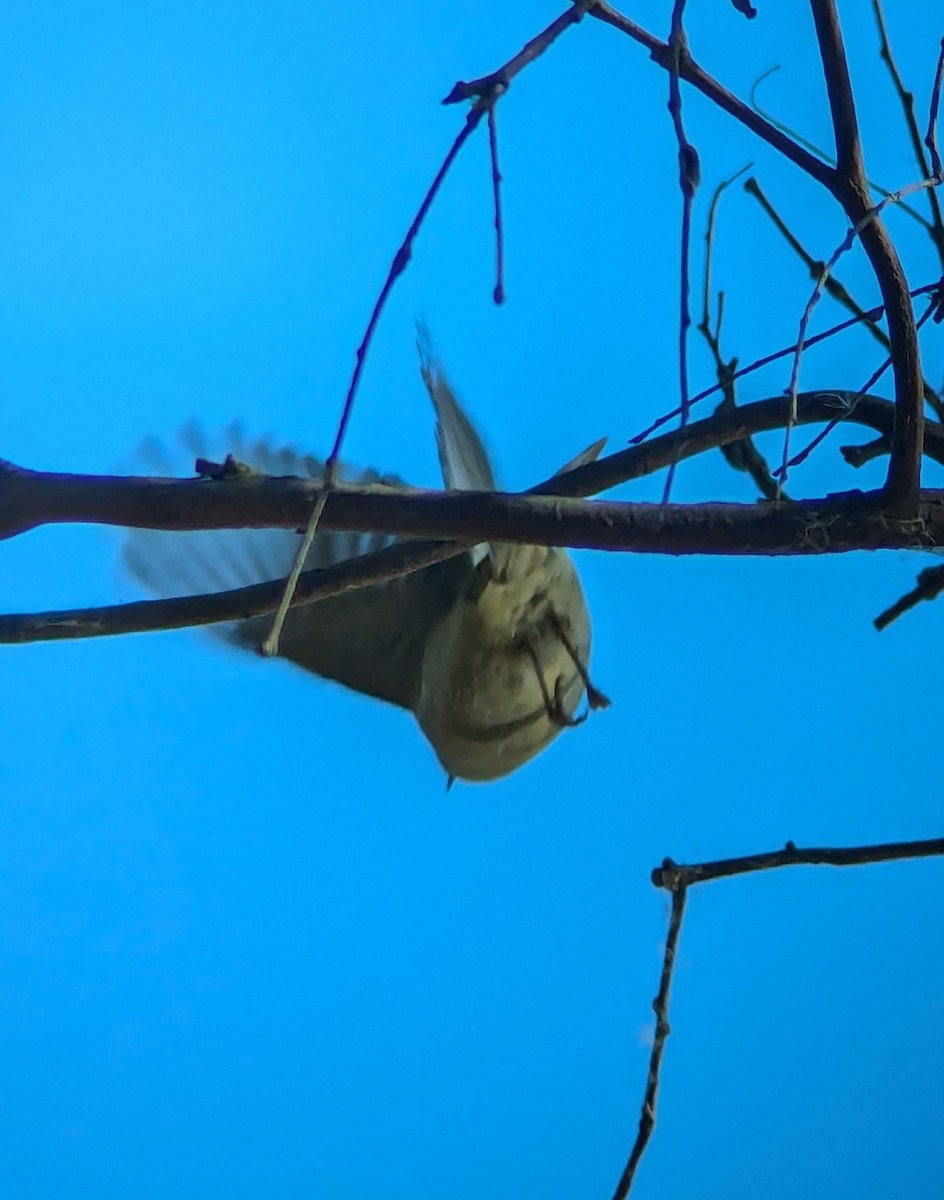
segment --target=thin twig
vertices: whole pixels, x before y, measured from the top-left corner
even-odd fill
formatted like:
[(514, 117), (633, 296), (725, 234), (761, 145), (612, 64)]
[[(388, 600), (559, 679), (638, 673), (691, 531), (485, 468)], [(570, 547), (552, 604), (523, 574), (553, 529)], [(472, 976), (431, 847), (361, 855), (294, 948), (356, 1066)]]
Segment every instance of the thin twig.
[(650, 873), (653, 885), (671, 893), (672, 905), (660, 979), (659, 992), (653, 1004), (656, 1023), (638, 1131), (627, 1163), (612, 1200), (626, 1200), (642, 1157), (651, 1138), (655, 1126), (661, 1067), (666, 1041), (671, 1031), (669, 1021), (669, 998), (679, 939), (689, 888), (709, 881), (788, 866), (807, 865), (853, 866), (944, 855), (944, 837), (919, 841), (888, 843), (867, 846), (800, 849), (791, 841), (782, 849), (745, 856), (680, 866), (668, 858)]
[(492, 103), (493, 97), (483, 97), (473, 104), (459, 133), (454, 140), (426, 193), (401, 245), (395, 254), (383, 285), (375, 303), (364, 334), (356, 353), (356, 362), (344, 402), (332, 450), (325, 463), (324, 478), (324, 499), (314, 507), (305, 528), (305, 532), (286, 584), (284, 595), (262, 647), (263, 654), (276, 655), (285, 617), (293, 601), (294, 591), (315, 537), (323, 514), (327, 495), (337, 482), (341, 452), (370, 345), (381, 315), (396, 281), (405, 270), (411, 258), (413, 244), (439, 190), (454, 161)]
[(259, 648), (264, 657), (272, 657), (278, 654), (281, 635), (288, 612), (294, 601), (298, 584), (318, 529), (334, 480), (334, 472), (325, 469), (324, 489), (317, 498), (294, 559), (270, 627)]
[[(679, 73), (684, 81), (697, 89), (718, 107), (751, 131), (816, 181), (828, 186), (832, 173), (830, 168), (772, 125), (700, 67), (692, 58), (688, 57), (680, 66)], [(588, 10), (589, 16), (611, 26), (647, 49), (655, 63), (666, 70), (671, 70), (671, 50), (669, 45), (618, 11), (604, 0), (597, 0)]]
[(938, 182), (944, 181), (944, 167), (941, 157), (937, 131), (942, 89), (942, 82), (944, 82), (944, 38), (942, 38), (941, 45), (929, 107), (929, 119), (928, 128), (925, 138), (925, 144), (929, 151), (931, 162), (931, 175)]
[(777, 850), (695, 864), (681, 865), (668, 858), (650, 874), (653, 884), (675, 895), (677, 890), (714, 880), (788, 866), (805, 865), (852, 866), (944, 855), (944, 837), (932, 839), (886, 843), (849, 847), (815, 848), (799, 848), (792, 842)]
[(494, 211), (494, 224), (496, 239), (496, 280), (492, 298), (497, 306), (503, 304), (506, 297), (504, 282), (504, 234), (501, 199), (501, 187), (502, 177), (499, 165), (495, 105), (488, 108), (488, 127)]
[[(731, 381), (736, 381), (781, 359), (797, 353), (797, 342), (759, 359), (752, 363), (733, 372)], [(836, 324), (819, 334), (808, 337), (801, 347), (806, 350), (857, 325), (861, 321), (857, 316)], [(661, 427), (680, 416), (681, 409), (677, 407), (660, 416), (641, 432), (629, 439), (629, 445), (637, 445), (644, 442)], [(717, 382), (691, 398), (690, 407), (722, 390), (722, 384)], [(915, 298), (936, 292), (941, 286), (939, 281), (916, 288), (910, 294)], [(884, 306), (878, 306), (866, 312), (864, 319), (874, 321), (884, 313)]]
[(461, 150), (472, 134), (494, 100), (486, 95), (470, 108), (462, 128), (454, 140), (426, 193), (412, 221), (401, 245), (394, 256), (386, 278), (373, 308), (361, 342), (356, 352), (356, 365), (350, 381), (333, 447), (326, 463), (326, 474), (337, 466), (370, 345), (381, 315), (396, 281), (406, 268), (412, 255), (413, 244), (442, 184)]
[(869, 313), (859, 305), (840, 281), (831, 273), (824, 276), (825, 263), (809, 253), (789, 228), (763, 190), (755, 177), (751, 177), (744, 183), (744, 191), (759, 203), (763, 211), (794, 252), (803, 262), (814, 280), (821, 280), (828, 295), (839, 304), (858, 317), (872, 335), (887, 349), (889, 345), (887, 334), (876, 321), (871, 319)]
[[(497, 157), (492, 109), (515, 75), (547, 49), (560, 33), (581, 19), (589, 0), (579, 0), (492, 76), (469, 83), (457, 83), (442, 103), (451, 104), (466, 99), (475, 98), (464, 125), (457, 136), (432, 182), (400, 247), (394, 257), (356, 353), (356, 363), (344, 402), (333, 447), (325, 463), (324, 479), (325, 499), (313, 509), (287, 582), (284, 595), (262, 646), (263, 654), (276, 655), (285, 617), (292, 603), (295, 589), (323, 515), (327, 495), (337, 483), (342, 448), (370, 345), (381, 315), (395, 283), (409, 262), (414, 241), (443, 181), (461, 149), (481, 120), (483, 114), (488, 113), (497, 207)], [(499, 270), (495, 293), (496, 304), (503, 300), (500, 212), (496, 207), (496, 224), (498, 240)]]
[[(744, 190), (755, 199), (791, 248), (805, 264), (814, 280), (824, 278), (824, 286), (830, 297), (854, 314), (865, 326), (867, 330), (886, 350), (891, 348), (888, 336), (877, 320), (871, 319), (870, 313), (859, 305), (845, 287), (832, 274), (824, 275), (824, 262), (813, 258), (792, 232), (763, 191), (758, 181), (752, 177), (745, 182)], [(944, 419), (944, 404), (935, 390), (927, 381), (923, 380), (924, 397), (938, 419)], [(929, 189), (929, 195), (934, 195), (934, 191)]]
[[(826, 427), (816, 435), (806, 447), (792, 458), (786, 465), (792, 467), (801, 464), (812, 452), (850, 414), (846, 413), (830, 422)], [(856, 396), (867, 394), (883, 376), (893, 363), (890, 355), (884, 359), (863, 384), (860, 391)], [(938, 310), (938, 298), (932, 295), (930, 302), (925, 311), (915, 324), (918, 331), (925, 323), (933, 317)], [(853, 399), (849, 407), (849, 413), (855, 408), (856, 398)], [(774, 474), (778, 476), (783, 469), (781, 466)]]
[[(687, 41), (683, 25), (683, 19), (686, 0), (674, 0), (669, 43), (673, 60), (669, 75), (669, 109), (676, 137), (679, 169), (679, 185), (682, 198), (680, 264), (679, 319), (679, 380), (681, 403), (681, 426), (687, 426), (689, 416), (688, 335), (691, 324), (690, 297), (690, 254), (693, 199), (699, 183), (700, 167), (697, 151), (688, 139), (684, 128), (679, 73), (681, 62), (688, 57)], [(676, 466), (672, 462), (667, 473), (663, 495), (663, 504), (669, 504)]]
[(637, 1134), (628, 1161), (614, 1193), (613, 1200), (624, 1200), (630, 1191), (636, 1171), (650, 1139), (655, 1125), (661, 1066), (666, 1040), (671, 1032), (668, 1017), (669, 999), (680, 931), (684, 914), (687, 890), (683, 885), (673, 892), (671, 912), (665, 946), (659, 990), (653, 1004), (656, 1021), (643, 1101)]
[[(830, 166), (836, 167), (836, 159), (811, 141), (798, 133), (795, 129), (780, 121), (767, 109), (762, 106), (756, 98), (761, 83), (780, 70), (779, 64), (765, 70), (755, 81), (750, 91), (750, 101), (753, 108), (768, 121)], [(933, 225), (925, 216), (912, 206), (904, 202), (899, 207), (923, 227), (933, 237)], [(888, 189), (870, 178), (868, 182), (870, 188), (882, 196), (890, 194)]]
[(781, 466), (775, 471), (775, 475), (781, 483), (786, 481), (791, 460), (790, 455), (791, 432), (795, 424), (796, 397), (799, 393), (799, 376), (803, 350), (807, 342), (807, 334), (814, 310), (823, 294), (826, 282), (840, 258), (851, 248), (859, 231), (856, 227), (849, 228), (843, 241), (823, 267), (801, 316), (796, 347), (793, 358), (788, 388), (788, 395), (790, 399), (791, 416), (785, 428)]
[[(878, 223), (882, 210), (895, 202), (900, 195), (913, 190), (933, 186), (936, 181), (926, 180), (909, 186), (899, 192), (888, 195), (876, 206), (868, 211), (857, 224), (849, 228), (843, 241), (824, 265), (801, 317), (791, 371), (788, 391), (791, 401), (791, 412), (794, 408), (794, 397), (798, 394), (800, 365), (804, 347), (808, 344), (807, 331), (815, 308), (822, 296), (826, 282), (840, 258), (850, 250), (856, 239), (871, 225)], [(790, 437), (795, 421), (791, 418), (785, 429), (782, 464), (774, 474), (778, 478), (785, 481), (790, 463), (789, 455)], [(911, 330), (914, 347), (917, 352), (916, 336), (919, 327), (916, 322), (909, 302), (910, 318), (908, 324)], [(889, 365), (895, 367), (898, 363), (893, 349), (887, 360), (874, 378), (879, 377)], [(891, 455), (895, 455), (895, 434), (893, 436)], [(919, 420), (923, 423), (923, 413), (918, 405)], [(921, 377), (920, 382), (923, 396), (924, 381)], [(919, 472), (916, 484), (921, 481)], [(920, 461), (920, 446), (917, 454)]]
[[(880, 45), (880, 57), (887, 67), (900, 102), (919, 172), (924, 178), (932, 175), (932, 168), (928, 162), (915, 116), (914, 95), (905, 85), (893, 55), (881, 0), (871, 0), (878, 29)], [(944, 268), (944, 223), (939, 202), (936, 193), (932, 189), (927, 195), (933, 219), (926, 226)]]
[(873, 623), (879, 633), (898, 618), (918, 605), (921, 601), (934, 601), (944, 590), (944, 565), (924, 568), (918, 575), (916, 586), (879, 615)]
[[(723, 391), (723, 398), (716, 411), (730, 411), (737, 407), (734, 382), (737, 359), (725, 360), (721, 352), (721, 335), (724, 313), (724, 291), (718, 292), (716, 321), (712, 327), (710, 307), (711, 285), (713, 269), (714, 230), (721, 197), (725, 191), (749, 166), (717, 185), (711, 201), (706, 224), (704, 276), (702, 299), (702, 318), (698, 328), (705, 340), (714, 360), (719, 384)], [(732, 469), (749, 474), (763, 497), (771, 501), (778, 495), (778, 487), (771, 475), (767, 461), (757, 448), (751, 437), (721, 446), (721, 453)]]
[(529, 40), (521, 50), (494, 72), (474, 80), (466, 82), (458, 81), (441, 103), (448, 105), (491, 94), (496, 89), (507, 90), (515, 76), (544, 53), (557, 38), (569, 28), (580, 22), (587, 10), (596, 0), (576, 0), (573, 4), (535, 37)]

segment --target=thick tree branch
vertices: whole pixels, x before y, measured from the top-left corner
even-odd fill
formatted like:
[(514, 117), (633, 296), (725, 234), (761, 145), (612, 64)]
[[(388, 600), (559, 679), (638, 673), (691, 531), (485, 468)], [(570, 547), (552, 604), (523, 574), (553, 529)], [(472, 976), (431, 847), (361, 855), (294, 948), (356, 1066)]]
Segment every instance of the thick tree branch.
[[(714, 504), (667, 509), (661, 520), (645, 505), (574, 501), (664, 468), (675, 462), (766, 430), (781, 428), (789, 416), (788, 398), (775, 398), (713, 416), (539, 484), (525, 495), (432, 492), (338, 485), (329, 498), (323, 518), (323, 528), (386, 532), (475, 542), (486, 539), (675, 553), (715, 552), (788, 553), (780, 540), (789, 528), (800, 534), (807, 511), (845, 531), (832, 550), (926, 545), (936, 528), (937, 494), (929, 492), (925, 499), (925, 533), (906, 535), (907, 521), (886, 522), (887, 537), (875, 542), (878, 525), (862, 515), (872, 505), (857, 498), (852, 515), (848, 500), (807, 501), (801, 506), (785, 505), (771, 513), (761, 507)], [(253, 475), (233, 480), (169, 480), (34, 472), (0, 462), (0, 537), (10, 537), (43, 524), (84, 523), (180, 530), (259, 527), (303, 528), (321, 491), (318, 481)], [(894, 406), (885, 399), (839, 391), (801, 394), (798, 415), (800, 424), (844, 419), (888, 436), (894, 424)], [(944, 426), (928, 423), (925, 449), (929, 456), (944, 463)], [(712, 545), (700, 547), (685, 530), (698, 527), (701, 536), (712, 531)], [(794, 552), (810, 552), (801, 545)]]
[[(867, 548), (925, 548), (944, 544), (944, 494), (927, 492), (918, 519), (888, 519), (880, 507), (881, 496), (853, 493), (795, 504), (664, 506), (579, 501), (575, 499), (666, 467), (670, 463), (783, 425), (790, 407), (784, 396), (724, 412), (547, 481), (523, 495), (413, 492), (376, 487), (342, 488), (331, 493), (324, 514), (324, 527), (381, 531), (451, 539), (432, 542), (413, 541), (302, 576), (296, 601), (304, 603), (393, 578), (459, 553), (462, 545), (489, 539), (680, 554), (811, 554)], [(179, 530), (219, 528), (303, 526), (321, 491), (315, 481), (251, 476), (228, 481), (214, 479), (166, 480), (48, 474), (24, 470), (0, 461), (0, 533), (8, 537), (45, 523), (83, 522)], [(206, 624), (272, 612), (279, 598), (280, 583), (268, 583), (216, 594), (113, 606), (0, 616), (0, 643), (67, 639)], [(843, 393), (811, 393), (801, 397), (799, 423), (844, 420), (865, 425), (887, 438), (893, 426), (894, 407), (887, 399)], [(928, 423), (926, 453), (944, 463), (944, 427)]]
[(825, 78), (835, 143), (836, 171), (847, 178), (864, 181), (864, 166), (856, 110), (837, 10), (834, 0), (810, 0)]
[(895, 383), (896, 413), (886, 485), (889, 503), (905, 514), (916, 504), (920, 484), (923, 414), (923, 385), (915, 319), (902, 264), (882, 220), (873, 207), (864, 164), (855, 105), (835, 0), (810, 0), (825, 77), (836, 146), (837, 166), (826, 185), (842, 207), (860, 238), (878, 282), (886, 312)]
[[(926, 549), (944, 545), (944, 491), (924, 491), (915, 516), (902, 518), (887, 514), (880, 493), (850, 492), (788, 503), (664, 505), (584, 500), (521, 494), (465, 492), (417, 492), (347, 487), (330, 491), (321, 528), (390, 533), (419, 538), (442, 538), (469, 544), (490, 541), (669, 554), (802, 555), (869, 549)], [(316, 482), (284, 477), (227, 483), (30, 474), (26, 507), (34, 513), (32, 524), (75, 522), (177, 530), (277, 527), (300, 528), (323, 491)]]

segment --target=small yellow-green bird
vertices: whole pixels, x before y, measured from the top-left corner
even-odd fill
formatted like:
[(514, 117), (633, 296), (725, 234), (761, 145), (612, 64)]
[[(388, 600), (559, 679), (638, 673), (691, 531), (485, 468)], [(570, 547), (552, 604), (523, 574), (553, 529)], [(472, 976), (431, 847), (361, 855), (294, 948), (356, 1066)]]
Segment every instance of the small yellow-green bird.
[[(592, 709), (609, 703), (588, 680), (591, 634), (588, 610), (573, 560), (562, 548), (486, 542), (464, 554), (397, 579), (291, 608), (282, 631), (279, 654), (309, 671), (413, 712), (449, 778), (482, 781), (503, 777), (534, 757), (566, 727), (581, 723), (576, 714), (584, 692)], [(289, 529), (182, 532), (131, 530), (125, 546), (125, 561), (136, 578), (151, 592), (164, 596), (217, 591), (287, 577), (302, 537)], [(444, 485), (449, 490), (495, 491), (493, 472), (480, 437), (459, 404), (420, 331), (421, 372), (435, 409), (437, 442)], [(226, 432), (227, 448), (236, 460), (264, 474), (322, 477), (323, 462), (264, 442), (249, 442), (236, 425)], [(396, 540), (388, 535), (327, 531), (317, 533), (304, 568), (325, 568), (341, 560), (374, 552)], [(215, 627), (218, 633), (236, 646), (258, 650), (272, 623), (269, 614)], [(345, 481), (403, 486), (395, 476), (343, 469)], [(604, 444), (601, 440), (561, 468), (561, 472), (595, 459)], [(148, 451), (151, 466), (172, 475), (162, 451), (152, 442)], [(193, 426), (182, 437), (193, 454), (207, 456)]]

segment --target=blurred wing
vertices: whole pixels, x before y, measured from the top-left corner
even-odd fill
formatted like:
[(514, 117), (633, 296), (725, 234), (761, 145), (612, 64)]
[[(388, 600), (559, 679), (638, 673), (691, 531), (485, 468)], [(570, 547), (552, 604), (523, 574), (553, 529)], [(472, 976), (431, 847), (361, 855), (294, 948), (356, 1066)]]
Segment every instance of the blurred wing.
[(489, 459), (479, 436), (455, 397), (432, 350), (428, 333), (422, 325), (418, 325), (418, 348), (420, 356), (422, 377), (432, 400), (437, 418), (436, 437), (444, 484), (448, 490), (468, 490), (495, 491), (495, 482)]
[[(308, 670), (375, 697), (412, 709), (419, 688), (423, 648), (430, 628), (452, 604), (458, 572), (468, 569), (466, 559), (439, 564), (405, 577), (289, 610), (279, 654)], [(214, 592), (287, 577), (302, 537), (293, 530), (249, 529), (189, 532), (131, 530), (124, 547), (124, 564), (146, 589), (159, 596)], [(319, 477), (324, 465), (317, 459), (262, 441), (247, 441), (239, 426), (231, 426), (217, 443), (215, 458), (232, 452), (234, 458), (265, 474)], [(317, 534), (305, 563), (306, 569), (323, 568), (343, 560), (374, 552), (396, 540), (388, 535), (327, 531)], [(272, 623), (270, 615), (217, 625), (213, 631), (235, 645), (257, 650)], [(138, 454), (148, 469), (163, 475), (175, 475), (174, 466), (159, 443), (148, 441)], [(194, 425), (181, 432), (180, 443), (195, 457), (210, 457), (208, 444)], [(402, 485), (397, 477), (342, 469), (342, 478), (367, 484)]]
[[(428, 332), (423, 324), (417, 323), (417, 331), (422, 377), (432, 400), (437, 419), (436, 438), (444, 485), (449, 490), (495, 491), (496, 486), (491, 466), (480, 437), (454, 395), (432, 350)], [(471, 547), (470, 556), (473, 566), (482, 562), (494, 549), (487, 543), (481, 543)]]

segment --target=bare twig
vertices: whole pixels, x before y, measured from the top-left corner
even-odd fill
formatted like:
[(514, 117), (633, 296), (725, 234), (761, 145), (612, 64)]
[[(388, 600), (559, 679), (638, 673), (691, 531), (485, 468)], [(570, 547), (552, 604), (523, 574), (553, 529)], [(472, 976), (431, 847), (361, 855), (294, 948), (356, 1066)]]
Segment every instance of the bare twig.
[[(720, 199), (724, 192), (748, 167), (746, 167), (717, 186), (711, 200), (706, 226), (704, 275), (702, 299), (702, 318), (698, 328), (705, 340), (714, 359), (719, 385), (723, 392), (723, 398), (716, 411), (730, 411), (736, 407), (734, 379), (738, 359), (725, 360), (721, 352), (721, 334), (724, 312), (724, 291), (718, 292), (717, 319), (712, 327), (710, 307), (713, 255), (714, 230)], [(724, 444), (720, 449), (724, 458), (733, 469), (749, 474), (762, 496), (770, 501), (778, 496), (778, 486), (772, 477), (766, 460), (757, 448), (752, 438)]]
[(921, 601), (931, 601), (937, 598), (944, 589), (944, 565), (924, 568), (919, 574), (916, 586), (878, 616), (873, 622), (876, 629), (882, 631), (895, 620), (918, 605)]
[[(798, 145), (784, 133), (777, 129), (702, 69), (692, 58), (688, 57), (678, 68), (681, 78), (699, 91), (720, 108), (759, 137), (819, 183), (828, 186), (832, 173), (830, 167)], [(671, 70), (671, 50), (669, 45), (621, 13), (604, 0), (598, 0), (588, 11), (589, 16), (611, 26), (646, 48), (656, 64), (666, 70)]]
[(325, 463), (323, 499), (318, 501), (306, 521), (304, 534), (270, 630), (263, 643), (263, 654), (276, 655), (285, 617), (292, 603), (297, 584), (321, 520), (328, 494), (336, 484), (342, 446), (351, 417), (368, 350), (381, 315), (395, 283), (410, 261), (414, 241), (450, 168), (495, 97), (490, 96), (481, 99), (470, 109), (463, 127), (453, 142), (425, 195), (401, 245), (394, 256), (386, 278), (372, 310), (364, 335), (356, 353), (356, 362), (344, 402), (332, 450)]
[(666, 1040), (670, 1033), (668, 1014), (669, 999), (678, 943), (685, 907), (687, 889), (683, 885), (674, 891), (658, 992), (653, 1004), (656, 1021), (643, 1101), (637, 1134), (626, 1166), (615, 1191), (613, 1200), (624, 1200), (629, 1193), (639, 1164), (651, 1137), (655, 1124), (661, 1064)]
[[(791, 231), (763, 191), (758, 181), (752, 177), (745, 182), (744, 190), (756, 200), (791, 248), (805, 264), (814, 280), (822, 280), (827, 294), (855, 315), (863, 323), (870, 334), (886, 349), (890, 349), (890, 341), (885, 331), (871, 313), (861, 307), (833, 273), (825, 273), (825, 264), (820, 260), (814, 259)], [(944, 404), (935, 390), (927, 381), (923, 380), (924, 397), (938, 419), (944, 419)], [(929, 189), (929, 195), (934, 195), (934, 191)]]
[(941, 48), (936, 69), (929, 109), (929, 119), (928, 128), (925, 138), (925, 144), (928, 149), (931, 161), (931, 175), (938, 182), (944, 181), (944, 167), (941, 157), (937, 133), (937, 129), (941, 99), (942, 85), (944, 81), (944, 37), (941, 41)]
[(580, 21), (596, 0), (577, 0), (571, 6), (535, 37), (529, 40), (521, 50), (494, 72), (474, 80), (466, 82), (458, 81), (441, 103), (447, 105), (492, 94), (495, 89), (507, 90), (515, 76), (528, 65), (542, 55), (561, 34)]
[[(918, 169), (922, 177), (928, 177), (933, 173), (928, 161), (915, 116), (914, 95), (905, 85), (893, 55), (881, 0), (871, 0), (878, 29), (880, 44), (880, 57), (887, 67), (900, 102)], [(944, 268), (944, 223), (938, 198), (934, 191), (930, 190), (927, 196), (933, 219), (926, 226)]]
[[(811, 141), (786, 124), (780, 121), (767, 109), (760, 104), (756, 97), (761, 83), (781, 69), (777, 64), (764, 72), (757, 78), (751, 88), (750, 97), (751, 104), (756, 111), (772, 124), (823, 161), (834, 167), (836, 163), (835, 158)], [(899, 205), (900, 209), (921, 225), (933, 237), (933, 224), (926, 217), (910, 204), (903, 201)], [(868, 179), (869, 187), (882, 196), (891, 195), (890, 191), (874, 180)]]
[(496, 280), (493, 292), (493, 298), (496, 305), (501, 305), (505, 301), (504, 272), (504, 235), (501, 200), (501, 184), (502, 178), (499, 166), (498, 154), (496, 114), (494, 105), (488, 108), (488, 126), (494, 210), (494, 224), (496, 239)]
[[(821, 442), (847, 417), (848, 413), (831, 421), (824, 430), (820, 431), (805, 448), (792, 458), (785, 466), (792, 467), (804, 461)], [(890, 355), (884, 359), (863, 384), (859, 395), (867, 394), (881, 378), (893, 363)], [(916, 327), (919, 331), (925, 323), (933, 317), (938, 310), (939, 300), (933, 294), (925, 311), (917, 322)], [(856, 401), (854, 396), (848, 410), (854, 409)], [(779, 475), (783, 469), (781, 466), (775, 474)], [(856, 465), (861, 465), (863, 459)], [(846, 462), (850, 461), (846, 455)]]
[(781, 483), (786, 481), (789, 467), (792, 462), (790, 455), (791, 433), (796, 421), (796, 398), (799, 393), (799, 376), (803, 350), (807, 343), (807, 334), (814, 310), (822, 295), (827, 281), (840, 257), (851, 248), (859, 231), (856, 227), (851, 227), (842, 242), (827, 262), (823, 266), (812, 293), (805, 306), (799, 323), (796, 347), (792, 362), (788, 391), (790, 402), (790, 418), (785, 428), (781, 463), (774, 474)]
[(799, 848), (791, 841), (778, 850), (739, 857), (681, 866), (668, 858), (650, 873), (653, 885), (671, 892), (672, 903), (658, 993), (653, 1004), (656, 1023), (638, 1131), (626, 1166), (614, 1194), (614, 1200), (624, 1200), (629, 1194), (637, 1169), (654, 1130), (661, 1069), (666, 1040), (671, 1032), (669, 1022), (669, 998), (679, 939), (689, 888), (709, 881), (788, 866), (807, 865), (853, 866), (944, 855), (944, 838), (850, 847), (815, 848)]
[(788, 866), (805, 865), (853, 866), (944, 855), (944, 838), (929, 839), (848, 847), (814, 848), (800, 848), (790, 841), (781, 849), (744, 856), (681, 866), (668, 858), (650, 874), (654, 886), (665, 889), (674, 895), (679, 888), (685, 888), (714, 880)]
[[(854, 317), (833, 326), (819, 334), (808, 337), (802, 345), (804, 351), (855, 326), (861, 319), (876, 320), (884, 313), (884, 306), (878, 306), (865, 313), (864, 318)], [(736, 381), (781, 359), (797, 353), (797, 342), (759, 359), (752, 363), (733, 372), (731, 380)], [(630, 445), (641, 444), (664, 425), (680, 416), (681, 409), (677, 407), (660, 416), (641, 432), (630, 439)], [(722, 383), (715, 383), (691, 398), (690, 407), (722, 390)], [(936, 293), (940, 287), (940, 281), (912, 290), (912, 297)]]
[(356, 363), (344, 402), (333, 447), (325, 463), (323, 496), (313, 508), (270, 630), (262, 644), (263, 654), (276, 655), (285, 618), (292, 603), (297, 584), (323, 515), (327, 496), (336, 484), (342, 448), (369, 348), (380, 317), (395, 283), (409, 262), (417, 234), (451, 166), (485, 113), (489, 113), (489, 127), (496, 201), (496, 229), (498, 241), (498, 278), (494, 294), (496, 304), (504, 299), (502, 275), (502, 234), (498, 194), (498, 176), (494, 118), (492, 109), (515, 75), (544, 51), (563, 30), (579, 21), (589, 0), (578, 0), (573, 6), (491, 76), (467, 84), (457, 83), (442, 103), (449, 104), (475, 98), (463, 127), (458, 134), (430, 186), (394, 258), (373, 309), (356, 355)]
[[(679, 372), (681, 423), (683, 427), (689, 422), (688, 335), (691, 324), (690, 297), (690, 249), (693, 199), (699, 183), (700, 169), (697, 151), (688, 139), (684, 128), (679, 73), (681, 64), (689, 55), (683, 21), (686, 0), (674, 0), (669, 43), (672, 60), (669, 76), (669, 111), (672, 118), (677, 144), (680, 189), (682, 198), (680, 263), (679, 320)], [(676, 465), (673, 461), (668, 471), (663, 494), (663, 504), (669, 503)]]

